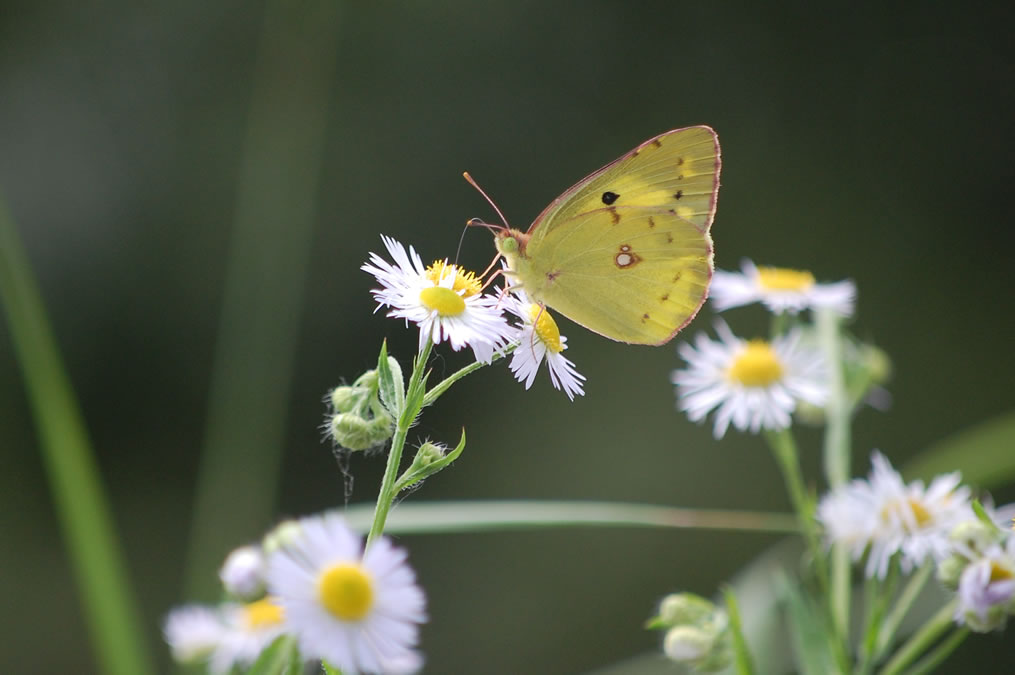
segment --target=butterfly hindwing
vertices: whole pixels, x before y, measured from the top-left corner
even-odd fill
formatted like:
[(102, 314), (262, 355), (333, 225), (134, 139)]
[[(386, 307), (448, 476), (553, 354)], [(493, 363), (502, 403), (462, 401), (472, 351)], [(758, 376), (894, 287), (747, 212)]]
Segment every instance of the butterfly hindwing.
[(583, 213), (529, 243), (525, 278), (522, 282), (532, 296), (589, 329), (618, 341), (645, 344), (661, 344), (667, 341), (695, 315), (705, 299), (712, 272), (712, 245), (708, 233), (668, 209), (617, 206)]

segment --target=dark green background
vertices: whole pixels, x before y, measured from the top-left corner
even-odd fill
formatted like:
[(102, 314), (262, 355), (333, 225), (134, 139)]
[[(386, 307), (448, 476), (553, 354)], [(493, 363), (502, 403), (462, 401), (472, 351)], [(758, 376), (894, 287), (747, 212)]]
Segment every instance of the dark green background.
[[(657, 132), (703, 122), (718, 130), (725, 164), (714, 235), (717, 266), (734, 269), (742, 259), (811, 269), (821, 280), (855, 279), (860, 291), (856, 333), (881, 345), (894, 359), (893, 408), (885, 414), (864, 412), (856, 423), (854, 455), (862, 470), (875, 446), (900, 463), (934, 440), (1011, 407), (1013, 107), (1012, 11), (994, 4), (924, 3), (886, 10), (856, 5), (665, 3), (350, 3), (338, 13), (332, 85), (325, 94), (326, 135), (315, 224), (287, 407), (283, 464), (273, 514), (306, 514), (343, 503), (343, 480), (319, 431), (324, 391), (372, 366), (382, 337), (405, 363), (415, 347), (415, 333), (372, 311), (371, 279), (357, 269), (385, 232), (417, 247), (426, 259), (453, 255), (466, 218), (494, 216), (459, 174), (470, 170), (519, 228), (571, 183)], [(184, 552), (204, 424), (236, 195), (265, 11), (258, 3), (188, 2), (85, 6), (6, 3), (0, 23), (0, 186), (30, 254), (98, 455), (152, 643), (165, 664), (157, 629), (163, 613), (182, 598)], [(588, 377), (587, 396), (571, 404), (541, 376), (528, 393), (501, 366), (470, 377), (441, 400), (409, 438), (454, 441), (465, 424), (470, 442), (460, 461), (411, 496), (411, 500), (511, 498), (625, 500), (702, 508), (789, 509), (774, 462), (758, 439), (733, 432), (720, 443), (675, 411), (668, 373), (679, 364), (673, 349), (617, 345), (565, 322), (570, 357)], [(762, 535), (582, 529), (558, 532), (403, 537), (428, 596), (431, 620), (422, 635), (430, 672), (571, 673), (609, 664), (657, 647), (657, 636), (640, 629), (659, 595), (681, 588), (708, 595), (776, 538)], [(90, 672), (94, 669), (8, 332), (0, 329), (0, 570), (2, 672)], [(353, 502), (371, 501), (383, 460), (356, 457)], [(477, 230), (467, 234), (460, 260), (481, 270), (494, 252), (487, 233)], [(1010, 640), (990, 636), (969, 640), (955, 660), (988, 657), (1011, 651)], [(728, 317), (744, 333), (764, 329), (762, 312), (747, 310)], [(803, 434), (807, 475), (818, 477), (817, 433)], [(272, 525), (221, 533), (222, 553)], [(463, 365), (467, 357), (440, 350), (438, 375)], [(313, 4), (295, 3), (274, 12), (300, 20)], [(708, 308), (687, 335), (710, 326)]]

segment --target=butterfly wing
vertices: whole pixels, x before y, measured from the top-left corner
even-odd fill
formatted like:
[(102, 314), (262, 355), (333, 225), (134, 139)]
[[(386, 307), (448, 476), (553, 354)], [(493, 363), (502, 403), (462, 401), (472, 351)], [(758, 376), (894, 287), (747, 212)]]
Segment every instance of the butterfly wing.
[(528, 230), (531, 237), (536, 240), (580, 214), (604, 208), (627, 206), (659, 207), (676, 210), (678, 215), (707, 232), (715, 214), (721, 164), (720, 149), (716, 133), (708, 126), (695, 126), (668, 131), (646, 141), (621, 157), (578, 182), (550, 204), (536, 219)]
[(660, 345), (667, 342), (694, 317), (704, 301), (712, 274), (712, 244), (709, 234), (670, 210), (650, 207), (616, 207), (583, 213), (552, 230), (540, 240), (534, 256), (530, 249), (521, 281), (532, 297), (591, 330), (612, 339), (629, 343)]
[(713, 270), (712, 242), (709, 231), (715, 212), (721, 156), (715, 132), (710, 127), (699, 126), (669, 131), (650, 140), (576, 184), (546, 208), (529, 230), (526, 245), (515, 274), (532, 297), (591, 330), (621, 342), (658, 345), (667, 342), (696, 315), (706, 297)]

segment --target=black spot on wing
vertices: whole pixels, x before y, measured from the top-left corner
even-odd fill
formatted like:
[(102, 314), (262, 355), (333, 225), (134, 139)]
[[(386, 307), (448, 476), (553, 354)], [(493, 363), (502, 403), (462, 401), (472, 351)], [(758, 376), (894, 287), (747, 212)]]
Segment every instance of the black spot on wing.
[(611, 191), (607, 191), (603, 193), (601, 198), (603, 203), (609, 206), (610, 205), (614, 204), (620, 195)]

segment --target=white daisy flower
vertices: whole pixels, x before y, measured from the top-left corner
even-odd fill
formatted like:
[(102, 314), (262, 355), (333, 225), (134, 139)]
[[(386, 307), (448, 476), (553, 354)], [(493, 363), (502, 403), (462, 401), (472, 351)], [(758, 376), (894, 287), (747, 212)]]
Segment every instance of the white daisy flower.
[(164, 629), (165, 637), (171, 648), (174, 658), (181, 662), (190, 663), (207, 659), (210, 672), (218, 674), (228, 673), (235, 666), (245, 667), (253, 664), (264, 649), (285, 632), (282, 608), (270, 597), (246, 604), (226, 603), (218, 607), (189, 606), (173, 610), (167, 618)]
[(481, 294), (481, 284), (474, 274), (446, 261), (437, 261), (425, 268), (419, 256), (411, 246), (407, 252), (401, 243), (382, 235), (382, 239), (395, 264), (391, 264), (376, 254), (370, 253), (370, 261), (360, 268), (375, 277), (382, 287), (371, 291), (379, 305), (393, 308), (387, 315), (415, 322), (420, 329), (419, 345), (421, 350), (429, 337), (436, 345), (446, 340), (456, 352), (469, 345), (479, 361), (489, 362), (497, 349), (504, 345), (512, 331), (498, 306), (498, 298)]
[(1015, 537), (1008, 537), (1007, 545), (994, 545), (980, 558), (969, 564), (963, 571), (959, 580), (955, 618), (957, 623), (968, 625), (973, 631), (986, 632), (1003, 628), (1009, 615), (1015, 612)]
[(396, 548), (385, 538), (379, 538), (364, 554), (360, 537), (335, 513), (300, 520), (300, 534), (270, 554), (268, 570), (268, 585), (285, 610), (288, 630), (298, 637), (301, 654), (306, 658), (320, 659), (350, 675), (357, 673), (398, 673), (413, 672), (422, 666), (422, 657), (416, 650), (419, 627), (426, 619), (424, 594), (416, 584), (414, 572), (407, 564), (405, 552)]
[(584, 395), (582, 383), (586, 378), (577, 371), (573, 363), (561, 353), (567, 348), (566, 337), (560, 334), (558, 327), (549, 310), (541, 305), (531, 303), (522, 291), (516, 289), (513, 296), (506, 298), (506, 309), (523, 320), (516, 339), (519, 343), (508, 366), (517, 380), (525, 383), (525, 388), (529, 389), (534, 381), (540, 365), (545, 359), (553, 386), (559, 390), (563, 390), (570, 400), (574, 400), (575, 395)]
[(856, 561), (867, 551), (866, 576), (884, 578), (894, 557), (898, 554), (902, 571), (907, 574), (930, 559), (941, 561), (954, 549), (949, 534), (956, 525), (974, 516), (969, 503), (970, 489), (961, 485), (959, 472), (936, 477), (927, 488), (920, 480), (906, 485), (882, 453), (874, 452), (872, 456), (872, 470), (867, 479), (856, 479), (825, 495), (819, 503), (817, 516), (825, 528), (826, 537), (830, 543), (843, 543)]
[(163, 628), (164, 637), (170, 648), (174, 659), (182, 663), (193, 663), (208, 658), (219, 644), (226, 630), (225, 625), (218, 610), (210, 607), (192, 605), (173, 609), (166, 618)]
[(775, 267), (757, 267), (752, 261), (744, 259), (741, 264), (742, 272), (738, 273), (716, 270), (711, 283), (710, 297), (718, 311), (762, 301), (772, 313), (797, 313), (804, 309), (829, 308), (842, 316), (852, 316), (856, 294), (855, 284), (848, 280), (834, 283), (818, 284), (811, 272)]
[(819, 406), (824, 405), (828, 395), (825, 360), (819, 351), (803, 344), (800, 330), (794, 330), (769, 342), (762, 340), (744, 340), (735, 336), (724, 322), (717, 322), (716, 329), (720, 339), (715, 342), (702, 333), (698, 335), (694, 345), (682, 343), (677, 351), (688, 363), (688, 368), (674, 371), (671, 379), (677, 388), (679, 409), (687, 413), (690, 421), (701, 422), (711, 410), (717, 409), (714, 424), (714, 436), (721, 439), (731, 423), (738, 429), (758, 433), (761, 429), (778, 430), (789, 427), (792, 414), (800, 401)]

